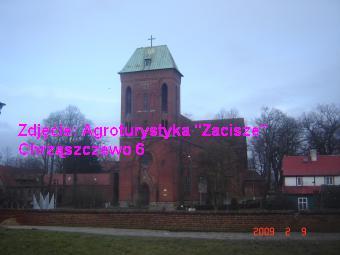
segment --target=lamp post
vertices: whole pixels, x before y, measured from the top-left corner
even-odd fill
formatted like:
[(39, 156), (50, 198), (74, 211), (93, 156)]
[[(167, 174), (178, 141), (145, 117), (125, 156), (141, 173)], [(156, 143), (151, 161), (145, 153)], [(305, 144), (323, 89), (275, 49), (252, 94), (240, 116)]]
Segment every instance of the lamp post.
[(4, 106), (7, 104), (0, 102), (0, 113), (1, 115), (1, 110), (3, 107)]
[(93, 181), (93, 207), (96, 208), (96, 189), (97, 179), (95, 176), (93, 179), (94, 183)]
[(189, 160), (189, 165), (190, 163), (189, 168), (189, 178), (190, 182), (189, 185), (190, 193), (189, 193), (191, 197), (192, 200), (192, 182), (193, 184), (192, 176), (193, 178), (192, 171), (192, 159), (190, 154), (187, 156)]

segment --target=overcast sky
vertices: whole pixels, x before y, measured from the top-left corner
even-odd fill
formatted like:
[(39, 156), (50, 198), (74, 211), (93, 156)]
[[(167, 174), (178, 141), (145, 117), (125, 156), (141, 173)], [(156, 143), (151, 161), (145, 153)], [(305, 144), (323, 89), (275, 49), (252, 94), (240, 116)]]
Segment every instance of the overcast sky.
[(236, 1), (224, 0), (189, 1), (177, 0), (165, 1), (63, 0), (0, 0), (0, 101), (7, 104), (0, 115), (0, 150), (7, 145), (12, 146), (17, 143), (18, 122), (39, 123), (52, 112), (60, 110), (71, 104), (78, 106), (83, 113), (97, 125), (118, 125), (120, 118), (120, 82), (118, 74), (136, 48), (150, 45), (147, 39), (151, 34), (156, 38), (154, 45), (167, 44), (182, 74), (181, 101), (182, 113), (191, 113), (193, 119), (209, 119), (222, 108), (237, 108), (248, 123), (259, 114), (262, 106), (276, 107), (293, 116), (298, 116), (301, 112), (311, 110), (317, 103), (340, 103), (340, 0), (290, 0)]

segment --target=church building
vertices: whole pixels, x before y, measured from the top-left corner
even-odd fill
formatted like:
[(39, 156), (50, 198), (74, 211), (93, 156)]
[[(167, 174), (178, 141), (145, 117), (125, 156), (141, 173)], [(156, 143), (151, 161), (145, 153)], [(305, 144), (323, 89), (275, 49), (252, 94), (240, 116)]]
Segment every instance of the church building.
[[(244, 197), (244, 181), (247, 170), (247, 154), (246, 137), (203, 137), (193, 132), (190, 137), (172, 137), (166, 140), (161, 137), (149, 137), (143, 141), (145, 149), (144, 155), (121, 156), (120, 161), (119, 186), (119, 203), (121, 207), (134, 207), (166, 209), (175, 209), (182, 205), (192, 206), (197, 205), (228, 205), (232, 199), (239, 201)], [(226, 126), (231, 125), (244, 126), (244, 118), (193, 121), (181, 114), (181, 81), (183, 77), (166, 45), (137, 48), (124, 67), (119, 73), (121, 81), (121, 124), (128, 128), (139, 126), (143, 127), (160, 125), (167, 127), (172, 125), (193, 127), (200, 123), (210, 123), (216, 126)], [(141, 141), (140, 137), (120, 137), (120, 146), (129, 145), (133, 148)]]

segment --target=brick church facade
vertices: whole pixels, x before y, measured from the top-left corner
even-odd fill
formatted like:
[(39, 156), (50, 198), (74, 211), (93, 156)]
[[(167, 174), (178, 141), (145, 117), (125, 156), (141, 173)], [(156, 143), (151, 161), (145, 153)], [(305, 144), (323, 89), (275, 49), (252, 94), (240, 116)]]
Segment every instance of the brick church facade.
[(212, 206), (225, 209), (233, 201), (241, 202), (262, 197), (263, 179), (254, 171), (247, 171), (247, 154), (246, 137), (242, 136), (214, 137), (202, 137), (200, 131), (194, 128), (199, 124), (208, 123), (217, 127), (244, 126), (243, 118), (211, 120), (191, 120), (181, 114), (181, 80), (183, 76), (177, 67), (169, 49), (165, 46), (160, 46), (137, 48), (120, 73), (121, 83), (121, 123), (128, 128), (139, 126), (159, 126), (170, 127), (174, 124), (181, 127), (190, 127), (190, 137), (171, 137), (167, 140), (162, 137), (149, 137), (142, 141), (140, 137), (120, 137), (120, 145), (130, 145), (134, 148), (137, 143), (143, 142), (145, 151), (142, 156), (133, 154), (129, 156), (121, 156), (119, 162), (112, 162), (106, 165), (102, 165), (103, 173), (81, 173), (75, 174), (55, 173), (51, 175), (46, 175), (40, 170), (15, 169), (7, 166), (0, 166), (0, 208), (31, 208), (33, 195), (48, 191), (55, 194), (58, 208), (68, 207), (97, 208), (112, 206), (158, 209), (175, 209), (182, 205), (187, 206), (202, 206), (201, 210)]
[[(119, 202), (121, 207), (140, 207), (173, 209), (181, 205), (199, 205), (211, 204), (218, 199), (223, 199), (222, 204), (229, 204), (232, 198), (239, 200), (244, 196), (244, 185), (247, 172), (247, 150), (245, 137), (218, 137), (214, 138), (202, 137), (198, 134), (192, 132), (190, 137), (173, 137), (167, 140), (160, 137), (150, 137), (143, 141), (145, 148), (144, 156), (133, 155), (120, 158), (119, 195)], [(177, 126), (193, 126), (199, 123), (210, 123), (216, 126), (222, 126), (233, 125), (244, 126), (243, 118), (216, 120), (192, 121), (181, 114), (181, 80), (183, 76), (177, 67), (167, 45), (161, 46), (137, 48), (124, 67), (119, 73), (121, 81), (121, 123), (128, 128), (136, 126), (156, 126), (161, 125), (167, 127), (173, 124)], [(218, 170), (209, 167), (209, 160), (222, 153), (226, 163), (220, 164)], [(140, 137), (120, 137), (120, 145), (130, 145), (134, 147), (140, 141)], [(220, 189), (216, 189), (217, 182), (223, 179), (219, 175), (225, 177), (225, 185)], [(218, 198), (213, 195), (218, 192), (220, 194)], [(204, 158), (209, 159), (204, 162)]]

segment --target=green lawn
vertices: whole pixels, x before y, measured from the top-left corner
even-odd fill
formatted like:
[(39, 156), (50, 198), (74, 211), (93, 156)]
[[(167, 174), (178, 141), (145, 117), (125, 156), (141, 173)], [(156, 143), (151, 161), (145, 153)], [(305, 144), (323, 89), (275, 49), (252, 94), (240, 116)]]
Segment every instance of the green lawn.
[(154, 238), (141, 238), (119, 237), (95, 235), (54, 232), (48, 232), (32, 230), (8, 230), (0, 228), (0, 255), (11, 254), (11, 255), (20, 254), (41, 254), (45, 255), (60, 254), (64, 255), (69, 254), (97, 254), (101, 255), (110, 254), (134, 254), (138, 255), (151, 254), (167, 255), (168, 254), (186, 254), (190, 255), (201, 254), (215, 255), (224, 254), (249, 254), (253, 255), (260, 254), (272, 254), (276, 255), (285, 254), (293, 255), (306, 254), (310, 255), (315, 254), (339, 254), (340, 246), (340, 242), (336, 241), (230, 241), (178, 239)]

